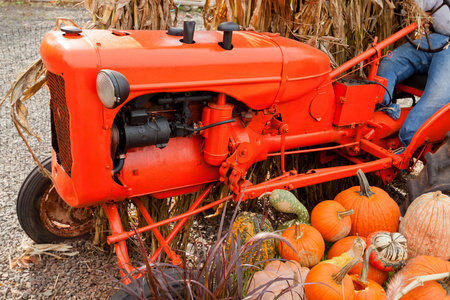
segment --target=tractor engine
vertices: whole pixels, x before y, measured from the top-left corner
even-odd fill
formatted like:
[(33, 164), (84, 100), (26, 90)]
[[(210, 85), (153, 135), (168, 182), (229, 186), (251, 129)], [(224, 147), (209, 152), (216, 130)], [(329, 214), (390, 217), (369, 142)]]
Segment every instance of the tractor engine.
[[(306, 139), (289, 139), (290, 135), (301, 133), (306, 134), (332, 129), (335, 106), (334, 90), (328, 74), (331, 70), (328, 57), (319, 50), (276, 34), (237, 31), (236, 23), (223, 23), (218, 31), (194, 32), (192, 25), (185, 30), (151, 31), (86, 30), (67, 26), (47, 34), (41, 45), (41, 55), (48, 72), (48, 84), (51, 96), (52, 136), (52, 177), (59, 195), (72, 207), (84, 207), (144, 195), (163, 198), (196, 191), (207, 183), (221, 181), (231, 185), (227, 178), (233, 168), (241, 170), (241, 179), (253, 162), (266, 159), (268, 154), (280, 150), (281, 134), (287, 136), (286, 147), (291, 148), (307, 145)], [(322, 140), (311, 140), (310, 144), (321, 142), (331, 142), (337, 138), (333, 132)], [(236, 153), (235, 163), (230, 157)]]

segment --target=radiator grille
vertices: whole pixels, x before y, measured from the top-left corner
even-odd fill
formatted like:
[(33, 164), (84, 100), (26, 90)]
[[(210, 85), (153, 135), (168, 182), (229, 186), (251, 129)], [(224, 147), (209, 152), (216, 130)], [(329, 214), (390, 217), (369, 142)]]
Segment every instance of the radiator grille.
[(70, 114), (66, 103), (65, 84), (63, 77), (47, 72), (48, 80), (47, 84), (49, 88), (51, 97), (50, 103), (52, 122), (52, 145), (66, 172), (70, 177), (72, 165), (71, 143), (70, 136)]

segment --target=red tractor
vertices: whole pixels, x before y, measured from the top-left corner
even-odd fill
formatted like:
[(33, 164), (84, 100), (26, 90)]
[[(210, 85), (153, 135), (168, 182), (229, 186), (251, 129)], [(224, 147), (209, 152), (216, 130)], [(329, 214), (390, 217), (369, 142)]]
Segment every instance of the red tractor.
[[(417, 29), (415, 22), (332, 71), (327, 55), (308, 45), (275, 34), (241, 31), (236, 23), (222, 23), (216, 31), (194, 31), (194, 23), (186, 22), (183, 29), (172, 28), (167, 31), (85, 30), (72, 26), (65, 26), (46, 35), (41, 43), (41, 55), (48, 72), (48, 85), (51, 96), (52, 157), (42, 163), (52, 173), (52, 180), (44, 178), (37, 168), (26, 178), (18, 198), (18, 218), (25, 232), (39, 244), (87, 233), (89, 223), (81, 213), (84, 208), (101, 205), (106, 212), (112, 232), (107, 241), (115, 245), (119, 267), (132, 272), (125, 240), (136, 233), (123, 231), (116, 203), (131, 198), (150, 224), (136, 230), (140, 232), (152, 230), (161, 246), (151, 259), (165, 251), (174, 264), (181, 263), (178, 257), (167, 245), (190, 216), (231, 199), (243, 201), (256, 198), (265, 192), (280, 189), (289, 190), (352, 176), (360, 169), (365, 173), (374, 172), (386, 183), (391, 182), (400, 171), (408, 168), (413, 157), (428, 162), (418, 179), (410, 185), (413, 198), (420, 193), (438, 189), (449, 192), (449, 143), (444, 141), (450, 129), (450, 104), (443, 107), (421, 127), (406, 150), (399, 156), (392, 151), (400, 146), (398, 132), (411, 108), (403, 108), (401, 118), (395, 121), (382, 112), (375, 111), (376, 104), (381, 102), (385, 91), (386, 79), (376, 76), (381, 50)], [(138, 197), (146, 195), (164, 198), (195, 192), (205, 188), (188, 212), (155, 224)], [(285, 169), (285, 156), (308, 152), (320, 152), (323, 162), (338, 155), (347, 159), (348, 165), (338, 167), (309, 170), (305, 173)], [(273, 156), (281, 156), (282, 175), (253, 185), (246, 178), (246, 173), (253, 164)], [(233, 194), (199, 208), (201, 203), (216, 182), (227, 185)], [(368, 62), (368, 78), (342, 74), (364, 61)], [(160, 235), (157, 227), (180, 220), (168, 237)], [(404, 85), (398, 89), (421, 96), (419, 88)]]

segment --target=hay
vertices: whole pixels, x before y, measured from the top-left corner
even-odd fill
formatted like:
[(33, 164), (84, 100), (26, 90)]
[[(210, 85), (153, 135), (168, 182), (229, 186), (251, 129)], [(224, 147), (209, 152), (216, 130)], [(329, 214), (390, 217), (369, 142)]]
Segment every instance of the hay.
[(420, 26), (414, 33), (413, 39), (418, 39), (425, 35), (425, 31), (427, 26), (432, 23), (432, 17), (428, 14), (418, 5), (416, 1), (412, 0), (405, 0), (400, 2), (400, 6), (402, 6), (404, 13), (402, 14), (402, 18), (405, 26), (407, 26), (414, 22), (415, 22)]

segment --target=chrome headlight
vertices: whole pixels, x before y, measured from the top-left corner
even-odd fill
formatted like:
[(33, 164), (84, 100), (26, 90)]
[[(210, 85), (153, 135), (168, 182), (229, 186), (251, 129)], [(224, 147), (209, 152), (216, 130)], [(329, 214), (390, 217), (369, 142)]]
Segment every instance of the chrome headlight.
[(125, 76), (120, 73), (116, 71), (104, 69), (100, 70), (97, 76), (96, 85), (98, 95), (101, 101), (107, 108), (112, 109), (116, 107), (122, 103), (126, 100), (128, 96), (130, 91), (130, 87), (128, 81)]

